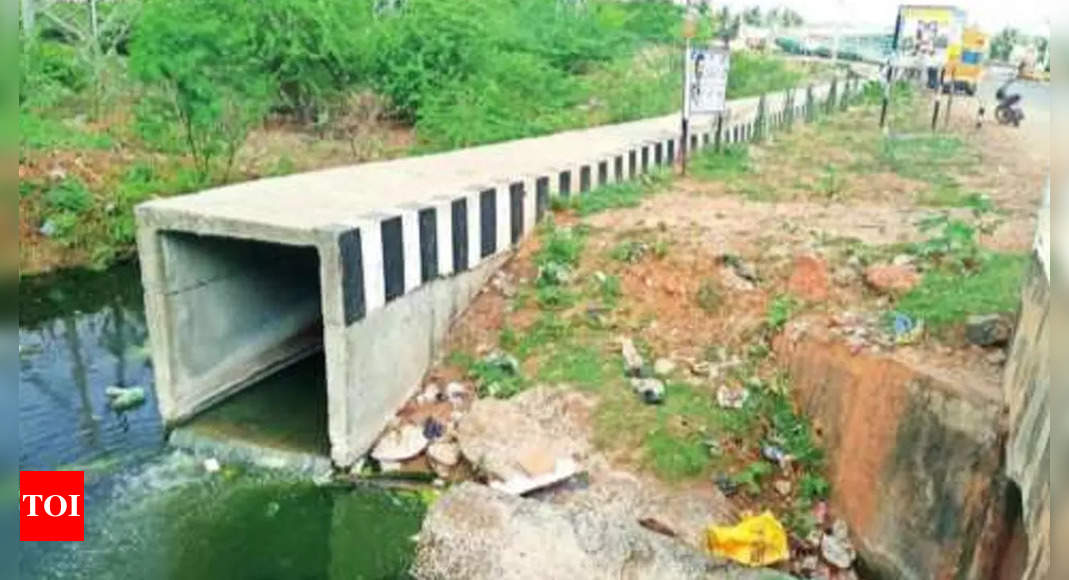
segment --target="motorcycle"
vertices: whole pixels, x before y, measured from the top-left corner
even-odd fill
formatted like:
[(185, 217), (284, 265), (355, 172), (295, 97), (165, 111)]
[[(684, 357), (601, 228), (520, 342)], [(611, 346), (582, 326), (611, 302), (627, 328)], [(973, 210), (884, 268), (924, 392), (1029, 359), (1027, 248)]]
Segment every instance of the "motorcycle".
[(1024, 117), (1023, 111), (1019, 105), (1021, 98), (1021, 94), (1007, 94), (1007, 90), (1015, 79), (1011, 78), (997, 90), (995, 96), (998, 103), (995, 109), (994, 114), (996, 119), (1000, 124), (1005, 125), (1011, 124), (1017, 128)]

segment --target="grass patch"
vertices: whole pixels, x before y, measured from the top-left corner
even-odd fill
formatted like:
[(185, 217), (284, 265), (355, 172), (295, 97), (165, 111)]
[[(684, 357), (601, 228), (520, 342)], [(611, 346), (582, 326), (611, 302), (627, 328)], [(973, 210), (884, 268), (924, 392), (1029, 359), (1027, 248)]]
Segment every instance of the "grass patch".
[(1018, 304), (1020, 288), (1028, 258), (1025, 254), (991, 253), (983, 262), (976, 271), (965, 274), (949, 269), (939, 269), (928, 272), (920, 283), (898, 301), (896, 309), (916, 319), (923, 319), (928, 327), (936, 329), (963, 322), (969, 315), (1008, 312), (1014, 311)]
[(658, 169), (650, 173), (642, 175), (636, 180), (602, 186), (585, 194), (572, 196), (568, 198), (561, 198), (563, 207), (569, 207), (581, 216), (585, 216), (613, 209), (634, 207), (638, 206), (642, 199), (661, 190), (670, 182), (672, 177), (670, 171), (663, 169)]
[(693, 159), (688, 166), (688, 172), (693, 176), (700, 179), (730, 181), (746, 175), (751, 172), (748, 147), (741, 144), (735, 144), (724, 147), (720, 153), (710, 149), (702, 152)]
[(766, 315), (766, 323), (769, 328), (774, 331), (782, 330), (793, 314), (798, 310), (801, 305), (796, 299), (789, 295), (782, 294), (775, 297), (769, 305)]
[(94, 132), (86, 128), (78, 127), (59, 119), (41, 116), (33, 111), (23, 110), (19, 112), (19, 132), (20, 146), (24, 149), (76, 149), (91, 150), (110, 149), (115, 143), (109, 134)]
[(613, 379), (620, 364), (590, 345), (573, 342), (563, 342), (554, 346), (551, 353), (541, 362), (537, 376), (539, 380), (550, 383), (566, 383), (587, 390), (597, 390)]

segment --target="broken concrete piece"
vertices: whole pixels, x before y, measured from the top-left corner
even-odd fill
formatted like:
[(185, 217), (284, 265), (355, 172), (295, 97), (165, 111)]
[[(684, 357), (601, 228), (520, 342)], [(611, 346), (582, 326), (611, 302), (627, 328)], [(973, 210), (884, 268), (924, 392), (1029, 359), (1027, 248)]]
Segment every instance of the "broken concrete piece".
[(650, 378), (631, 378), (630, 382), (633, 389), (642, 399), (645, 402), (649, 404), (658, 404), (662, 402), (664, 398), (665, 390), (664, 384), (660, 379)]
[(453, 467), (459, 462), (460, 454), (460, 450), (459, 446), (456, 442), (448, 441), (437, 441), (428, 446), (426, 453), (428, 458), (433, 462), (448, 467)]
[(451, 382), (446, 385), (445, 391), (445, 395), (448, 401), (454, 404), (461, 402), (469, 395), (469, 390), (463, 383), (455, 382)]
[(441, 391), (437, 384), (433, 383), (428, 383), (416, 398), (416, 402), (420, 404), (430, 404), (438, 401)]
[(549, 471), (536, 476), (520, 475), (515, 475), (505, 480), (491, 480), (488, 485), (495, 489), (513, 495), (522, 495), (541, 488), (547, 487), (576, 475), (579, 471), (579, 466), (571, 457), (555, 459), (553, 468)]
[(840, 569), (849, 569), (856, 558), (856, 551), (849, 539), (849, 531), (844, 521), (840, 519), (835, 521), (833, 525), (832, 533), (824, 535), (821, 541), (821, 554), (827, 562)]
[(526, 474), (531, 477), (535, 477), (552, 473), (556, 468), (556, 458), (543, 449), (535, 448), (522, 453), (518, 457), (518, 462)]
[(426, 448), (429, 442), (425, 436), (423, 427), (410, 424), (404, 424), (398, 428), (388, 430), (379, 440), (371, 452), (371, 457), (381, 462), (398, 462), (417, 456)]
[[(468, 482), (453, 487), (439, 498), (429, 510), (420, 533), (415, 560), (410, 572), (417, 580), (524, 580), (536, 578), (572, 578), (588, 580), (647, 579), (664, 579), (782, 580), (790, 577), (772, 570), (747, 568), (710, 557), (678, 540), (644, 528), (638, 522), (645, 514), (623, 514), (599, 501), (557, 504), (512, 496)], [(671, 522), (657, 517), (678, 532)]]
[(972, 344), (984, 347), (1002, 346), (1008, 343), (1013, 333), (1013, 326), (1008, 317), (1000, 314), (989, 314), (987, 315), (972, 315), (967, 318), (965, 331), (966, 339)]
[(792, 483), (788, 480), (776, 480), (773, 484), (774, 489), (782, 496), (789, 496), (791, 492), (792, 488)]
[(644, 362), (636, 347), (631, 339), (626, 337), (620, 339), (621, 347), (621, 354), (623, 358), (624, 364), (625, 375), (631, 377), (640, 377)]
[(749, 392), (746, 388), (737, 386), (721, 385), (717, 391), (717, 401), (719, 406), (723, 408), (741, 409), (744, 405), (749, 396)]

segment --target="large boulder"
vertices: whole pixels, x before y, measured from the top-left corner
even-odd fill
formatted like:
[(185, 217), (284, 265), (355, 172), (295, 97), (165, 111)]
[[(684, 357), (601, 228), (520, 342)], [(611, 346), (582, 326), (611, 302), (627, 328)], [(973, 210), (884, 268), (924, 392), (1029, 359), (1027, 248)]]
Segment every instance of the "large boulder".
[(552, 578), (619, 579), (787, 579), (791, 577), (766, 569), (751, 569), (713, 558), (671, 537), (644, 527), (633, 517), (621, 517), (616, 513), (607, 514), (585, 502), (557, 504), (509, 495), (469, 481), (454, 487), (440, 498), (431, 508), (421, 530), (412, 575), (419, 580), (520, 580)]

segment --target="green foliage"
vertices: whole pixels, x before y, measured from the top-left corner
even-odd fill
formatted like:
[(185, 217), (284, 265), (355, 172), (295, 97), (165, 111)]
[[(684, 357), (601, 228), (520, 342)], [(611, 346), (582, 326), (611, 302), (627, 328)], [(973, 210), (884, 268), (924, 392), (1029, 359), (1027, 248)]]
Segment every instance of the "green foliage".
[(20, 108), (46, 108), (55, 105), (62, 99), (85, 89), (90, 82), (89, 73), (83, 62), (79, 61), (76, 50), (72, 46), (62, 43), (40, 39), (22, 46), (22, 52), (20, 60), (19, 99)]
[(755, 461), (750, 463), (738, 473), (733, 478), (736, 484), (749, 494), (754, 495), (760, 494), (763, 481), (774, 472), (773, 466), (767, 462), (763, 461)]
[(1020, 288), (1028, 258), (1021, 254), (992, 253), (972, 271), (966, 273), (946, 268), (938, 268), (928, 272), (919, 284), (898, 301), (896, 309), (916, 319), (923, 319), (929, 328), (937, 329), (963, 322), (969, 315), (1008, 312), (1014, 311), (1018, 305)]
[(836, 165), (832, 163), (826, 164), (817, 184), (818, 190), (827, 200), (834, 200), (840, 197), (845, 188), (845, 181)]
[(617, 275), (604, 275), (598, 283), (598, 293), (603, 303), (608, 306), (614, 306), (622, 294), (620, 279)]
[(107, 149), (112, 147), (114, 143), (112, 138), (104, 133), (93, 132), (85, 128), (79, 127), (71, 123), (62, 121), (50, 116), (44, 116), (32, 110), (24, 110), (18, 114), (20, 146), (25, 149), (50, 149), (55, 148), (78, 149)]
[(237, 152), (251, 126), (259, 122), (268, 109), (279, 82), (260, 68), (256, 39), (262, 32), (256, 10), (260, 3), (234, 3), (215, 0), (192, 0), (188, 2), (168, 2), (164, 0), (149, 0), (138, 22), (131, 50), (130, 68), (143, 81), (161, 87), (174, 101), (174, 113), (183, 129), (184, 138), (198, 170), (205, 176), (214, 173), (217, 158), (222, 158), (222, 179), (227, 178)]
[(1025, 38), (1021, 31), (1012, 27), (1008, 27), (1002, 29), (991, 38), (989, 44), (989, 53), (991, 58), (997, 60), (1008, 61), (1015, 46), (1024, 42)]
[(542, 244), (534, 259), (535, 263), (540, 269), (544, 269), (551, 264), (557, 264), (572, 267), (577, 265), (585, 243), (585, 231), (581, 226), (565, 228), (556, 226), (551, 222), (547, 222), (543, 230)]
[(65, 211), (77, 214), (84, 212), (92, 205), (93, 198), (91, 194), (83, 183), (78, 178), (67, 178), (49, 189), (45, 195), (46, 206), (55, 211)]
[(536, 295), (539, 307), (543, 309), (562, 309), (574, 305), (575, 301), (575, 297), (573, 293), (560, 285), (541, 285), (537, 288)]
[(711, 149), (707, 149), (698, 154), (691, 162), (688, 169), (694, 177), (712, 180), (729, 180), (745, 175), (751, 171), (750, 167), (748, 147), (743, 144), (734, 144), (723, 148), (719, 154)]
[(727, 98), (731, 99), (757, 95), (764, 93), (781, 91), (795, 86), (803, 79), (803, 73), (793, 68), (783, 59), (750, 52), (736, 52), (732, 54), (728, 79)]
[(708, 452), (697, 435), (678, 436), (670, 433), (667, 428), (661, 427), (650, 432), (646, 437), (644, 442), (647, 454), (647, 458), (655, 472), (664, 479), (671, 481), (695, 477), (701, 475), (709, 464), (709, 456)]
[(723, 301), (718, 282), (715, 279), (707, 278), (701, 281), (696, 296), (696, 301), (699, 307), (704, 311), (709, 314), (715, 313), (720, 307)]
[(553, 346), (551, 353), (540, 366), (538, 374), (539, 380), (550, 384), (563, 383), (586, 389), (596, 389), (602, 386), (617, 367), (612, 361), (590, 346), (568, 342), (564, 342)]
[(800, 306), (796, 299), (789, 295), (782, 294), (775, 297), (769, 305), (766, 315), (766, 323), (769, 329), (776, 331), (782, 330), (793, 314)]
[(826, 499), (830, 492), (830, 485), (824, 477), (810, 473), (805, 473), (799, 481), (799, 495), (808, 502), (816, 501)]

